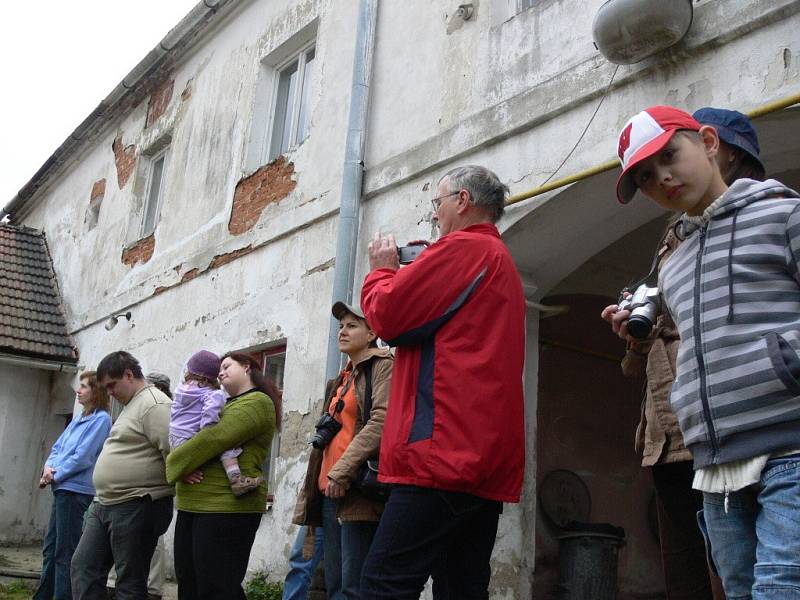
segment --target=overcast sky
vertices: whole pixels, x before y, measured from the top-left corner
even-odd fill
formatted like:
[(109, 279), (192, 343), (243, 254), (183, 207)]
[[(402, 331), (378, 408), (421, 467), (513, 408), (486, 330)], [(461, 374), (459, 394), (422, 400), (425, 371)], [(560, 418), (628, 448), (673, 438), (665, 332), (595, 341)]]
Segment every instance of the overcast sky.
[(197, 0), (72, 0), (19, 0), (4, 3), (0, 20), (0, 73), (3, 79), (0, 100), (2, 127), (0, 131), (0, 207), (5, 206), (70, 134), (146, 54), (197, 4)]

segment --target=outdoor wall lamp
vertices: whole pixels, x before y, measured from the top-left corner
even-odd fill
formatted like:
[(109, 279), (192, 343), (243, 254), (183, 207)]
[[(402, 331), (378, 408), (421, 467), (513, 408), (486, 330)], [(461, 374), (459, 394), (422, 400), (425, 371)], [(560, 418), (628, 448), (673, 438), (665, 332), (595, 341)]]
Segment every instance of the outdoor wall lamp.
[[(128, 322), (132, 322), (131, 321), (132, 314), (129, 310), (128, 312), (110, 316), (106, 322), (104, 326), (107, 331), (114, 329), (118, 323), (119, 318), (125, 318)], [(131, 328), (135, 324), (131, 323)]]
[(608, 0), (600, 8), (595, 16), (592, 27), (593, 37), (595, 46), (607, 60), (615, 64), (634, 64), (679, 42), (687, 33), (691, 25), (693, 17), (693, 7), (692, 0)]

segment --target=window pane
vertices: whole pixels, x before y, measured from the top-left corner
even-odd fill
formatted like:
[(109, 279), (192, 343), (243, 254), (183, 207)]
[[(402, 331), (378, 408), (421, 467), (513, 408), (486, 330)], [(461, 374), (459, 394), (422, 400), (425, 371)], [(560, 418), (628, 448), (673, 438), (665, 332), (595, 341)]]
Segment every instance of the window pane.
[(313, 68), (315, 56), (315, 49), (313, 48), (306, 52), (305, 57), (305, 67), (301, 92), (300, 109), (298, 128), (297, 143), (301, 142), (308, 136), (308, 130), (310, 114), (310, 107), (312, 87)]
[(290, 143), (292, 113), (297, 84), (297, 75), (298, 63), (294, 62), (291, 66), (279, 73), (278, 91), (277, 95), (272, 137), (270, 148), (270, 159), (274, 158), (288, 150)]
[(264, 362), (265, 375), (273, 381), (277, 387), (281, 390), (283, 389), (283, 383), (285, 364), (285, 353), (266, 356)]
[(158, 213), (158, 209), (165, 159), (165, 155), (162, 155), (152, 163), (146, 204), (144, 218), (142, 235), (146, 236), (154, 231)]

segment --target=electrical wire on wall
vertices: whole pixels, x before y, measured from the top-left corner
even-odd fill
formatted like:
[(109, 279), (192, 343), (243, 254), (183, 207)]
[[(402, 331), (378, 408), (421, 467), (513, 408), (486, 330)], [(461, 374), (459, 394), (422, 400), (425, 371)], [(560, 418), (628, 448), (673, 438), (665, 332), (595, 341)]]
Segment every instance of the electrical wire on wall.
[(583, 139), (588, 130), (599, 111), (604, 101), (608, 95), (616, 75), (621, 65), (617, 65), (614, 70), (602, 96), (599, 101), (594, 111), (575, 144), (560, 164), (540, 185), (540, 187), (548, 183), (561, 169), (566, 163), (575, 151)]

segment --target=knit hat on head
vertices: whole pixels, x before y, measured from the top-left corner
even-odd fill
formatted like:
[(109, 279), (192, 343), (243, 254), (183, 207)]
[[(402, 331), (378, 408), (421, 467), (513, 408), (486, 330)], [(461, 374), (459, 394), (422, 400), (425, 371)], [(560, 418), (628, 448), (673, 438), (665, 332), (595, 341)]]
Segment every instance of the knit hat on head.
[(218, 377), (220, 369), (220, 360), (217, 355), (209, 351), (201, 350), (193, 355), (188, 361), (187, 366), (187, 371), (192, 374), (201, 376), (213, 381)]

